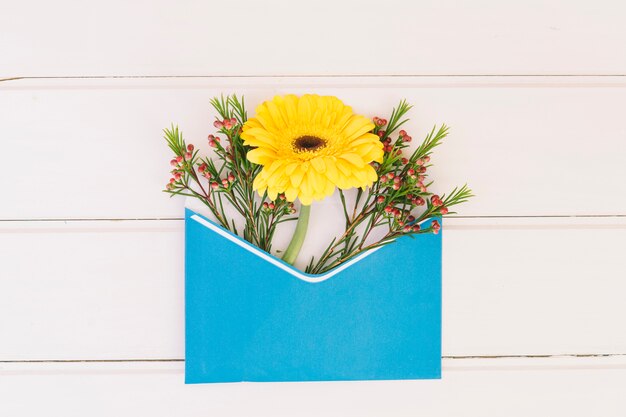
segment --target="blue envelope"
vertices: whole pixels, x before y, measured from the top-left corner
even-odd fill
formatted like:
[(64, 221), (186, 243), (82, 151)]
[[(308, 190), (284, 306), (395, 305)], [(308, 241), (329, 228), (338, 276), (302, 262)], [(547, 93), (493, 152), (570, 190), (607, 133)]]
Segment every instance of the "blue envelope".
[(252, 245), (190, 209), (186, 209), (185, 223), (186, 237), (185, 273), (186, 319), (186, 383), (261, 381), (388, 380), (441, 378), (441, 235), (428, 234), (402, 237), (392, 244), (364, 254), (323, 275), (306, 274)]

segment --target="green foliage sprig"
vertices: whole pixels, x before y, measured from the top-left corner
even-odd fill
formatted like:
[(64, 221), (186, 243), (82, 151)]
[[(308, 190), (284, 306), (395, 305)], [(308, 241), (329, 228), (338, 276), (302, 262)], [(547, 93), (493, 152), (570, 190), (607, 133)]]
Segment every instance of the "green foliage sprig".
[[(171, 172), (173, 176), (164, 191), (173, 195), (196, 197), (206, 205), (222, 227), (239, 234), (235, 219), (228, 216), (225, 207), (225, 202), (233, 207), (243, 221), (242, 237), (267, 252), (271, 252), (273, 237), (279, 224), (296, 219), (290, 215), (295, 213), (294, 205), (286, 201), (284, 195), (280, 195), (276, 201), (269, 200), (266, 194), (259, 198), (253, 188), (253, 180), (262, 167), (247, 160), (246, 155), (250, 148), (244, 145), (240, 135), (242, 125), (248, 120), (243, 98), (240, 99), (235, 95), (211, 99), (210, 103), (219, 115), (213, 123), (218, 130), (216, 135), (208, 135), (209, 145), (214, 148), (216, 160), (208, 157), (200, 157), (193, 144), (187, 144), (177, 126), (164, 130), (165, 138), (175, 157), (171, 162), (174, 168)], [(223, 146), (220, 135), (227, 139)]]

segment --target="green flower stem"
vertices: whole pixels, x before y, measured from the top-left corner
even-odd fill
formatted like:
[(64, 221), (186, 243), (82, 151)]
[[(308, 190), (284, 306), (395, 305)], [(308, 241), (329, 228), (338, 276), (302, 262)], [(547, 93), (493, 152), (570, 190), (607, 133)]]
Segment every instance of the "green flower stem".
[(295, 231), (292, 237), (291, 241), (282, 258), (282, 260), (292, 265), (293, 265), (298, 256), (305, 239), (308, 227), (311, 205), (302, 205), (300, 211)]

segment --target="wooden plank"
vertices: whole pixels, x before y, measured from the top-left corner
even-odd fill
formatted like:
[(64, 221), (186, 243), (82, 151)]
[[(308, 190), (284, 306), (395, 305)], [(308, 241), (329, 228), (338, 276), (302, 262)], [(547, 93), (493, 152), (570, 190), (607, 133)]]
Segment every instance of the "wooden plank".
[(246, 94), (251, 112), (255, 104), (275, 94), (313, 92), (338, 95), (358, 111), (368, 115), (385, 114), (403, 96), (415, 105), (408, 131), (416, 138), (423, 138), (433, 125), (445, 122), (452, 127), (451, 136), (437, 152), (432, 172), (442, 193), (467, 180), (478, 196), (460, 212), (468, 216), (498, 216), (626, 214), (626, 194), (614, 191), (622, 189), (626, 156), (626, 131), (622, 119), (626, 98), (626, 81), (622, 78), (472, 78), (387, 77), (383, 78), (322, 79), (318, 78), (227, 79), (223, 78), (165, 79), (47, 80), (33, 80), (0, 84), (0, 122), (4, 128), (3, 141), (4, 202), (0, 207), (0, 219), (66, 218), (149, 218), (180, 217), (182, 201), (171, 201), (160, 191), (168, 179), (170, 154), (161, 137), (161, 129), (178, 122), (189, 140), (207, 151), (206, 135), (212, 131), (208, 100), (211, 96), (233, 91)]
[(3, 394), (0, 409), (2, 415), (17, 417), (46, 414), (52, 410), (65, 416), (149, 415), (153, 417), (179, 415), (260, 416), (379, 416), (384, 415), (405, 416), (426, 415), (435, 417), (457, 415), (483, 417), (549, 415), (622, 417), (626, 411), (626, 402), (623, 397), (623, 387), (626, 382), (626, 363), (623, 357), (602, 358), (492, 359), (444, 360), (443, 380), (312, 383), (252, 383), (197, 385), (183, 385), (183, 363), (86, 363), (42, 364), (0, 364), (0, 390)]
[(390, 0), (383, 4), (370, 0), (360, 2), (323, 0), (304, 5), (282, 0), (265, 1), (241, 0), (235, 4), (215, 2), (190, 2), (183, 4), (162, 0), (146, 3), (115, 0), (86, 4), (76, 0), (64, 0), (52, 3), (25, 1), (7, 3), (0, 18), (3, 34), (0, 43), (3, 59), (0, 76), (139, 75), (310, 75), (337, 74), (351, 75), (488, 74), (625, 74), (626, 57), (620, 53), (626, 33), (623, 23), (624, 2), (605, 0), (597, 2), (556, 0), (515, 3), (487, 0), (470, 3), (449, 3), (432, 0), (413, 2)]
[[(0, 282), (0, 326), (2, 337), (0, 360), (183, 358), (183, 238), (182, 221), (161, 221), (0, 222), (0, 264), (3, 270)], [(623, 302), (625, 261), (622, 253), (626, 243), (626, 218), (577, 218), (573, 219), (449, 219), (444, 226), (444, 271), (443, 352), (446, 356), (555, 354), (626, 353), (626, 334), (621, 331), (626, 308)], [(304, 250), (310, 252), (318, 244), (313, 239)]]

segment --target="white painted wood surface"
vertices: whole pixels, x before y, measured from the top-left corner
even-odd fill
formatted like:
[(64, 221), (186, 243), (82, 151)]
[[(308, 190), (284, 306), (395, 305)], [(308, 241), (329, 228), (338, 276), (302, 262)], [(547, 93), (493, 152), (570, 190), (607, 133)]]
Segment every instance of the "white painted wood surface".
[(319, 0), (305, 4), (288, 0), (192, 1), (175, 2), (170, 0), (134, 1), (112, 0), (87, 4), (78, 0), (47, 2), (33, 0), (5, 1), (0, 16), (2, 61), (0, 77), (31, 76), (144, 75), (320, 75), (325, 74), (366, 75), (519, 74), (566, 74), (589, 75), (626, 74), (624, 3), (619, 0), (528, 0), (521, 2), (481, 0), (470, 3), (452, 0), (386, 0)]
[[(514, 3), (495, 1), (318, 1), (307, 5), (286, 0), (225, 2), (152, 2), (0, 1), (0, 180), (4, 197), (0, 197), (0, 416), (65, 415), (245, 416), (250, 415), (432, 416), (625, 415), (626, 347), (625, 317), (626, 239), (626, 53), (626, 5), (620, 1), (547, 0)], [(468, 181), (479, 196), (444, 226), (444, 372), (442, 381), (289, 384), (236, 384), (183, 386), (182, 200), (171, 200), (159, 191), (167, 179), (169, 155), (160, 131), (174, 121), (202, 149), (211, 127), (208, 98), (221, 92), (240, 92), (253, 104), (278, 92), (314, 92), (338, 95), (364, 114), (381, 114), (404, 96), (415, 105), (409, 131), (418, 139), (435, 123), (451, 124), (452, 135), (436, 154), (434, 174), (442, 191), (460, 182)], [(223, 17), (236, 18), (240, 28), (227, 42), (215, 40), (230, 24)]]
[[(463, 208), (463, 216), (609, 215), (626, 214), (626, 193), (615, 192), (623, 187), (626, 158), (626, 126), (623, 121), (626, 104), (626, 80), (622, 77), (561, 78), (459, 77), (398, 77), (394, 78), (323, 78), (207, 79), (18, 80), (0, 85), (0, 124), (11, 133), (3, 138), (5, 157), (2, 169), (8, 179), (3, 189), (10, 197), (0, 208), (0, 219), (66, 218), (148, 218), (181, 217), (182, 202), (173, 203), (158, 192), (168, 180), (170, 153), (162, 138), (162, 129), (178, 122), (187, 139), (206, 150), (207, 134), (214, 132), (208, 99), (223, 92), (241, 92), (247, 96), (251, 113), (257, 104), (274, 94), (312, 92), (337, 95), (361, 113), (373, 115), (388, 112), (403, 96), (415, 105), (408, 130), (416, 139), (424, 137), (434, 124), (446, 123), (452, 127), (450, 138), (437, 150), (433, 174), (437, 180), (436, 189), (444, 191), (467, 180), (479, 197)], [(26, 167), (20, 155), (29, 155)], [(27, 169), (32, 175), (14, 175)]]
[(623, 357), (603, 358), (564, 358), (467, 359), (443, 360), (443, 379), (439, 381), (336, 382), (330, 383), (250, 383), (183, 386), (183, 363), (52, 363), (42, 364), (24, 363), (0, 364), (0, 392), (13, 394), (0, 402), (0, 414), (17, 417), (39, 415), (42, 409), (68, 417), (125, 415), (176, 416), (277, 416), (406, 416), (425, 415), (435, 417), (478, 415), (484, 417), (568, 416), (572, 415), (614, 417), (622, 417), (626, 409), (623, 388), (626, 383), (626, 362)]

